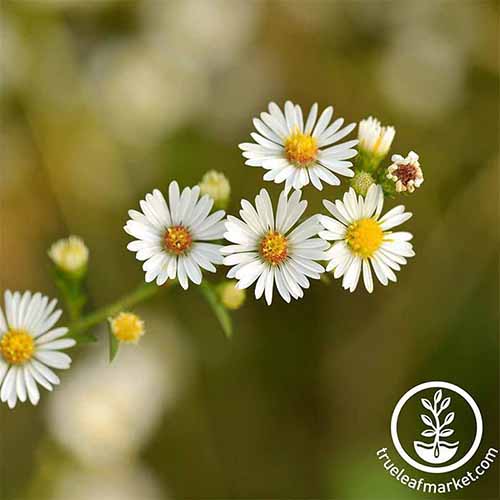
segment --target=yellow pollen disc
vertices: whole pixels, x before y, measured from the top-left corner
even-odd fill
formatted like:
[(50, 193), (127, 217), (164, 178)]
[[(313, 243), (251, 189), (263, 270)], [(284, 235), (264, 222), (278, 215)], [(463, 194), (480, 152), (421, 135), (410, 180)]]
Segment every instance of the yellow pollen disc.
[(284, 146), (285, 146), (285, 154), (287, 159), (296, 166), (301, 167), (308, 167), (316, 160), (318, 151), (317, 141), (314, 137), (304, 134), (297, 129), (295, 129), (293, 133), (286, 138)]
[(364, 258), (371, 257), (381, 245), (383, 240), (383, 232), (378, 222), (371, 218), (364, 218), (353, 223), (348, 227), (346, 235), (346, 241), (354, 253)]
[(0, 340), (0, 352), (7, 363), (15, 365), (23, 364), (32, 358), (35, 348), (35, 343), (32, 336), (23, 330), (16, 330), (14, 329), (7, 332)]
[(121, 312), (120, 314), (111, 320), (111, 328), (112, 332), (117, 339), (123, 342), (132, 343), (137, 343), (140, 337), (145, 334), (144, 326), (144, 322), (136, 315), (132, 313)]
[(288, 252), (288, 243), (286, 237), (275, 231), (269, 231), (260, 242), (260, 253), (263, 259), (274, 266), (282, 263), (287, 258)]
[(192, 243), (192, 238), (190, 232), (183, 226), (177, 225), (179, 226), (172, 226), (167, 229), (164, 236), (164, 245), (166, 249), (170, 252), (174, 254), (179, 255), (183, 253), (191, 247)]

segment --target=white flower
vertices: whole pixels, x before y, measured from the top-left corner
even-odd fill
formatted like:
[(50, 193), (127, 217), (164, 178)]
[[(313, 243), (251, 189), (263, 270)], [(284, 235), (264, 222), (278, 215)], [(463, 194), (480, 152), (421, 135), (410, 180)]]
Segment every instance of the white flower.
[(382, 126), (379, 120), (371, 116), (368, 118), (360, 121), (358, 130), (359, 148), (371, 153), (376, 156), (382, 157), (386, 155), (392, 144), (395, 134), (395, 129), (391, 126)]
[(52, 300), (49, 304), (49, 298), (39, 293), (33, 294), (29, 291), (12, 293), (8, 290), (4, 294), (5, 302), (5, 317), (0, 307), (0, 398), (2, 402), (7, 402), (10, 408), (14, 408), (18, 399), (24, 403), (28, 398), (33, 405), (37, 404), (40, 397), (37, 383), (51, 392), (53, 385), (57, 385), (60, 381), (57, 375), (49, 368), (66, 369), (70, 367), (71, 359), (68, 355), (59, 351), (75, 345), (75, 339), (61, 338), (69, 332), (66, 327), (53, 328), (62, 314), (62, 310), (55, 310), (57, 299)]
[(281, 192), (275, 218), (270, 197), (266, 190), (262, 189), (255, 199), (255, 208), (246, 200), (241, 201), (240, 219), (228, 215), (224, 237), (233, 244), (223, 248), (222, 253), (226, 254), (224, 265), (233, 266), (226, 276), (238, 279), (238, 287), (243, 290), (256, 282), (255, 296), (258, 300), (264, 293), (269, 306), (272, 301), (274, 283), (279, 293), (286, 302), (290, 302), (291, 298), (297, 299), (303, 296), (303, 289), (309, 288), (309, 278), (318, 279), (325, 269), (315, 260), (324, 260), (327, 243), (316, 237), (321, 228), (317, 216), (311, 217), (297, 226), (293, 231), (289, 232), (303, 214), (307, 206), (307, 201), (301, 201), (301, 191), (294, 191), (289, 200), (285, 191)]
[(357, 151), (351, 148), (357, 144), (358, 140), (352, 140), (333, 146), (331, 145), (348, 135), (357, 124), (353, 123), (341, 129), (344, 119), (340, 118), (329, 124), (333, 114), (333, 107), (327, 107), (317, 121), (318, 104), (313, 105), (305, 123), (301, 107), (287, 100), (284, 112), (272, 101), (269, 105), (269, 113), (264, 112), (252, 121), (258, 133), (250, 134), (256, 143), (244, 143), (239, 145), (248, 166), (261, 167), (269, 171), (264, 175), (264, 179), (278, 183), (285, 181), (285, 189), (287, 193), (291, 188), (300, 189), (311, 182), (318, 190), (322, 189), (322, 181), (332, 185), (340, 185), (340, 180), (335, 174), (351, 177), (355, 174), (351, 171), (352, 162), (347, 161), (356, 155)]
[(407, 192), (412, 193), (423, 183), (424, 179), (422, 170), (420, 166), (418, 154), (410, 150), (406, 158), (400, 155), (396, 154), (392, 156), (391, 160), (393, 164), (387, 168), (387, 178), (395, 182), (396, 192)]
[(356, 288), (362, 270), (365, 288), (370, 294), (373, 290), (372, 267), (379, 281), (385, 286), (390, 281), (396, 281), (395, 271), (400, 271), (400, 266), (407, 263), (406, 258), (415, 256), (410, 240), (414, 237), (408, 232), (394, 232), (388, 231), (409, 219), (413, 215), (405, 211), (405, 207), (400, 205), (392, 209), (380, 218), (384, 200), (382, 188), (373, 184), (369, 189), (366, 197), (358, 196), (352, 188), (344, 194), (343, 201), (338, 200), (334, 203), (324, 200), (324, 205), (334, 217), (321, 216), (320, 220), (325, 230), (319, 233), (322, 239), (336, 241), (326, 253), (329, 260), (327, 271), (334, 270), (334, 278), (343, 277), (342, 287), (353, 292)]
[(169, 184), (169, 206), (160, 190), (156, 189), (139, 202), (143, 213), (135, 210), (129, 210), (130, 219), (124, 227), (125, 231), (138, 239), (128, 244), (127, 248), (136, 253), (136, 258), (143, 262), (146, 283), (156, 280), (157, 285), (161, 286), (169, 279), (177, 278), (184, 289), (188, 288), (189, 280), (196, 284), (200, 284), (202, 280), (201, 268), (215, 273), (215, 264), (222, 264), (221, 245), (206, 242), (222, 238), (224, 231), (224, 223), (220, 221), (226, 214), (221, 210), (209, 215), (214, 202), (207, 194), (199, 199), (200, 191), (199, 185), (192, 188), (186, 187), (180, 195), (178, 183), (174, 181)]
[(52, 244), (49, 250), (48, 254), (51, 259), (58, 267), (67, 272), (76, 272), (84, 268), (87, 264), (89, 255), (89, 251), (84, 242), (79, 236), (70, 236), (67, 238), (61, 239)]
[(206, 172), (199, 184), (202, 195), (208, 194), (212, 199), (213, 197), (215, 205), (221, 208), (225, 208), (229, 200), (231, 191), (230, 184), (226, 176), (223, 173), (212, 170)]
[[(140, 452), (156, 433), (165, 412), (172, 411), (183, 393), (192, 381), (192, 352), (184, 334), (167, 315), (150, 315), (145, 318), (152, 335), (143, 338), (139, 349), (129, 344), (121, 345), (119, 354), (110, 366), (107, 354), (102, 351), (102, 346), (92, 345), (68, 375), (63, 386), (49, 400), (45, 415), (48, 428), (53, 438), (75, 458), (79, 464), (103, 471), (119, 464), (131, 464), (137, 459)], [(99, 333), (105, 334), (104, 326)]]

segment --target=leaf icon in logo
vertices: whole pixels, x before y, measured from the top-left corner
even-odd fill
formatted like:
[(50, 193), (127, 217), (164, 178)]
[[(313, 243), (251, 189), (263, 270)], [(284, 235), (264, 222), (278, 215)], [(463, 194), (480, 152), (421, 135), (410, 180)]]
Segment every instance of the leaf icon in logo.
[(432, 404), (431, 403), (428, 399), (424, 398), (422, 398), (421, 401), (422, 405), (428, 410), (432, 412), (433, 410)]
[(440, 388), (434, 395), (434, 402), (435, 404), (439, 403), (440, 400), (441, 402), (442, 396), (442, 391)]
[(443, 437), (447, 437), (451, 436), (454, 432), (454, 430), (452, 429), (443, 429), (440, 433), (441, 436)]
[(422, 436), (427, 437), (433, 437), (435, 434), (435, 430), (427, 429), (421, 432), (421, 434)]
[(443, 423), (443, 427), (453, 422), (455, 417), (455, 413), (453, 412), (451, 412), (447, 414)]
[(440, 413), (446, 409), (447, 408), (448, 408), (451, 402), (451, 397), (447, 397), (442, 401), (440, 405), (440, 409), (439, 411)]
[(433, 428), (434, 429), (435, 427), (431, 419), (426, 414), (422, 414), (421, 417), (422, 421), (428, 426)]

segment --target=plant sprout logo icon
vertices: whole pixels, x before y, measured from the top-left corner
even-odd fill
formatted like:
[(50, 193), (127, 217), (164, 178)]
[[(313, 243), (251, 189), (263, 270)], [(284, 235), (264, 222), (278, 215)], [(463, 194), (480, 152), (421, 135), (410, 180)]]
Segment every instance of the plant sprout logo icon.
[[(391, 436), (395, 447), (400, 456), (411, 466), (421, 471), (431, 473), (446, 473), (457, 469), (464, 465), (474, 456), (480, 445), (483, 432), (483, 425), (481, 413), (477, 404), (470, 394), (458, 386), (451, 383), (440, 381), (433, 381), (420, 384), (407, 391), (396, 404), (391, 419)], [(453, 401), (455, 408), (462, 407), (468, 407), (475, 420), (475, 430), (470, 446), (459, 441), (451, 441), (455, 430), (450, 426), (455, 420), (455, 412), (451, 410)], [(399, 433), (399, 422), (403, 409), (403, 419), (408, 418), (404, 415), (415, 415), (412, 405), (406, 406), (414, 397), (419, 399), (418, 412), (421, 420), (426, 427), (422, 432), (421, 427), (414, 430), (427, 440), (409, 441), (403, 445)], [(417, 453), (418, 461), (405, 449), (405, 445), (409, 447), (413, 444), (412, 454)], [(461, 398), (463, 403), (456, 404)]]
[(421, 435), (428, 438), (433, 438), (432, 442), (428, 443), (420, 441), (414, 441), (414, 448), (419, 457), (428, 463), (439, 464), (447, 462), (455, 456), (459, 446), (459, 441), (451, 443), (445, 440), (454, 434), (454, 429), (447, 427), (454, 421), (455, 415), (454, 411), (443, 415), (450, 405), (451, 401), (451, 397), (447, 397), (443, 400), (443, 391), (440, 389), (434, 393), (433, 402), (425, 398), (421, 399), (422, 406), (429, 411), (431, 416), (425, 413), (420, 415), (422, 421), (429, 428), (421, 432)]

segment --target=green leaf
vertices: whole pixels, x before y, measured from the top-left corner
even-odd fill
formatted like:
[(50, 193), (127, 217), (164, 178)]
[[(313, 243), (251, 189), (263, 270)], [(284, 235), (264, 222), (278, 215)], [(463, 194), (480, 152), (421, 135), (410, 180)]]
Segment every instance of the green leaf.
[(203, 281), (199, 287), (202, 294), (214, 313), (220, 324), (224, 333), (228, 338), (232, 336), (233, 331), (231, 318), (227, 310), (224, 306), (220, 301), (218, 296), (216, 292), (211, 284), (205, 281)]
[(108, 322), (108, 329), (109, 351), (109, 362), (111, 363), (115, 358), (118, 352), (120, 342), (118, 340), (112, 332), (111, 326), (109, 320)]

